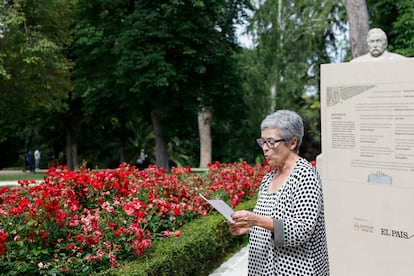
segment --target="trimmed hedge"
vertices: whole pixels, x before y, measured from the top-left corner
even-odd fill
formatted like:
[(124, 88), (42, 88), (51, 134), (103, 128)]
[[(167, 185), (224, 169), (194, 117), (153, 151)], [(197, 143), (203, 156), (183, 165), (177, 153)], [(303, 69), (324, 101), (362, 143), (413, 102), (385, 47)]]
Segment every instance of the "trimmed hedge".
[[(126, 263), (121, 267), (98, 274), (101, 275), (116, 275), (128, 276), (135, 275), (139, 276), (190, 275), (209, 275), (219, 265), (225, 260), (229, 252), (233, 252), (243, 246), (247, 244), (247, 237), (243, 236), (235, 237), (230, 234), (226, 221), (219, 213), (215, 213), (208, 216), (201, 217), (185, 225), (180, 229), (181, 233), (181, 238), (166, 238), (153, 242), (150, 250), (144, 255), (133, 261)], [(256, 198), (237, 205), (236, 210), (252, 210), (256, 202)]]

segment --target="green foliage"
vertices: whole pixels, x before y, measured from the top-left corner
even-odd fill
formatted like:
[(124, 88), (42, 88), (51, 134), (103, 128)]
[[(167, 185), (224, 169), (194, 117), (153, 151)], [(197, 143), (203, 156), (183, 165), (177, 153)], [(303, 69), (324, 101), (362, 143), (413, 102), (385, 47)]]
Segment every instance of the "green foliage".
[(17, 0), (19, 1), (1, 1), (0, 7), (0, 99), (0, 131), (3, 135), (0, 139), (0, 149), (4, 154), (0, 166), (23, 166), (22, 156), (25, 150), (46, 146), (40, 150), (45, 154), (43, 160), (47, 160), (49, 155), (45, 153), (53, 151), (53, 141), (45, 142), (45, 138), (53, 140), (54, 135), (48, 136), (49, 129), (58, 127), (58, 123), (51, 125), (46, 123), (50, 120), (43, 115), (67, 109), (65, 101), (72, 90), (71, 71), (74, 63), (66, 56), (72, 40), (70, 28), (73, 22), (73, 11), (76, 4), (76, 0), (38, 1)]
[(316, 104), (319, 100), (320, 64), (331, 62), (331, 54), (338, 46), (334, 34), (334, 28), (340, 28), (344, 12), (338, 1), (326, 0), (310, 1), (286, 1), (266, 0), (258, 6), (250, 23), (249, 30), (255, 39), (256, 48), (251, 51), (246, 51), (246, 66), (251, 65), (246, 71), (246, 85), (249, 90), (248, 101), (252, 106), (256, 106), (259, 109), (253, 112), (256, 119), (251, 118), (250, 123), (254, 122), (257, 126), (265, 115), (274, 110), (285, 108), (295, 110), (304, 117), (305, 123), (310, 129), (310, 142), (301, 149), (306, 158), (313, 158), (320, 150), (320, 127), (318, 118), (320, 110)]
[(370, 27), (377, 27), (382, 29), (387, 33), (389, 46), (389, 51), (396, 52), (405, 56), (410, 57), (414, 56), (414, 2), (411, 0), (398, 0), (400, 1), (382, 0), (378, 1), (368, 0), (367, 4), (371, 20)]
[[(170, 156), (180, 163), (186, 161), (178, 159), (185, 157), (189, 165), (198, 166), (198, 148), (197, 113), (200, 108), (207, 107), (213, 109), (213, 119), (218, 126), (232, 118), (234, 113), (244, 109), (243, 94), (241, 87), (240, 71), (236, 64), (235, 53), (240, 50), (235, 42), (234, 23), (239, 21), (244, 15), (244, 8), (249, 5), (249, 1), (237, 0), (233, 1), (138, 1), (134, 2), (116, 1), (91, 1), (79, 3), (74, 31), (75, 39), (73, 55), (77, 62), (74, 74), (77, 88), (77, 96), (82, 99), (84, 112), (83, 123), (110, 136), (112, 140), (103, 144), (111, 144), (115, 147), (129, 149), (128, 141), (137, 140), (132, 136), (134, 131), (129, 128), (132, 118), (137, 118), (145, 124), (154, 123), (149, 114), (157, 114), (160, 123), (162, 139), (175, 151), (177, 144), (184, 145), (184, 150), (170, 152)], [(218, 148), (217, 153), (217, 159), (222, 157)], [(218, 139), (222, 138), (220, 129), (217, 134)], [(114, 141), (113, 137), (119, 137), (118, 141)], [(240, 99), (235, 104), (234, 98)], [(154, 152), (151, 148), (146, 152)], [(111, 124), (114, 120), (119, 123)]]
[(72, 87), (70, 79), (71, 61), (64, 55), (71, 41), (69, 26), (72, 24), (72, 15), (75, 1), (64, 0), (62, 1), (24, 1), (2, 2), (0, 10), (2, 20), (0, 42), (0, 95), (3, 99), (0, 104), (0, 113), (3, 118), (10, 118), (14, 120), (25, 120), (24, 114), (21, 110), (35, 110), (40, 107), (51, 109), (64, 108), (63, 101)]
[[(90, 0), (86, 1), (65, 0), (47, 1), (20, 0), (0, 2), (0, 95), (3, 99), (0, 103), (0, 133), (0, 149), (4, 154), (0, 166), (20, 166), (22, 151), (40, 145), (43, 149), (45, 163), (64, 155), (67, 130), (78, 139), (79, 161), (86, 160), (93, 167), (116, 167), (121, 160), (134, 163), (141, 147), (149, 154), (151, 162), (155, 162), (154, 135), (152, 128), (151, 112), (159, 114), (163, 137), (169, 146), (171, 158), (176, 164), (198, 166), (199, 142), (196, 117), (200, 108), (212, 108), (213, 160), (223, 161), (246, 160), (253, 163), (263, 155), (253, 141), (259, 134), (259, 123), (271, 109), (288, 108), (298, 111), (305, 120), (307, 134), (301, 153), (310, 160), (320, 151), (319, 110), (319, 64), (331, 62), (331, 54), (337, 47), (333, 32), (333, 26), (341, 28), (344, 17), (344, 9), (338, 1), (328, 0), (290, 2), (271, 0), (263, 1), (254, 14), (249, 29), (255, 40), (256, 49), (241, 49), (235, 44), (234, 24), (246, 18), (246, 7), (250, 6), (249, 0), (131, 1)], [(368, 0), (372, 27), (382, 27), (389, 37), (389, 50), (408, 56), (414, 56), (414, 36), (413, 1)], [(269, 92), (275, 91), (273, 99)]]
[[(224, 101), (228, 109), (231, 96), (235, 96), (237, 91), (233, 84), (238, 84), (237, 72), (233, 71), (233, 65), (232, 54), (236, 47), (234, 40), (233, 21), (237, 10), (231, 9), (221, 1), (208, 1), (208, 5), (196, 0), (193, 5), (179, 1), (170, 1), (162, 4), (157, 1), (143, 1), (136, 6), (132, 13), (127, 16), (124, 22), (124, 30), (120, 35), (114, 50), (120, 59), (116, 71), (118, 76), (123, 76), (117, 80), (119, 84), (129, 83), (129, 90), (137, 94), (141, 102), (148, 103), (152, 109), (156, 110), (165, 124), (182, 126), (182, 122), (195, 121), (196, 116), (199, 106), (212, 106), (218, 111), (217, 115), (226, 110), (218, 105)], [(173, 132), (173, 126), (164, 132)], [(188, 115), (183, 118), (182, 113)]]
[(267, 92), (273, 90), (275, 94), (271, 104), (278, 108), (294, 108), (302, 106), (301, 98), (309, 86), (318, 89), (319, 75), (319, 64), (330, 62), (327, 45), (332, 44), (333, 26), (338, 21), (337, 15), (332, 13), (336, 10), (337, 2), (330, 0), (320, 0), (310, 3), (306, 1), (265, 1), (257, 10), (251, 23), (251, 28), (257, 39), (258, 60), (263, 68)]

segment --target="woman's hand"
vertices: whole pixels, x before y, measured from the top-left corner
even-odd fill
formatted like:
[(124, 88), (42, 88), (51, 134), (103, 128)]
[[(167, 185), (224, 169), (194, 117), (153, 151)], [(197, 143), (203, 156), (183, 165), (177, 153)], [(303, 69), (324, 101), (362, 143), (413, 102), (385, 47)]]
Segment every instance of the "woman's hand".
[(238, 211), (232, 214), (232, 218), (235, 224), (235, 226), (242, 228), (249, 228), (257, 225), (258, 217), (257, 215), (253, 213), (248, 211), (242, 210), (243, 211)]
[(232, 218), (234, 222), (228, 222), (229, 228), (232, 235), (240, 235), (247, 234), (249, 233), (249, 229), (250, 227), (255, 225), (256, 216), (254, 213), (246, 211), (239, 211), (232, 214)]
[[(261, 227), (268, 230), (272, 232), (274, 231), (273, 219), (269, 217), (262, 216), (249, 211), (241, 210), (243, 211), (238, 211), (232, 214), (232, 218), (234, 222), (230, 225), (230, 230), (235, 232), (233, 233), (243, 232), (244, 234), (244, 232), (248, 233), (249, 229), (254, 226), (256, 226)], [(244, 229), (246, 230), (241, 230)]]
[(247, 228), (242, 228), (238, 226), (233, 222), (228, 222), (229, 228), (231, 234), (237, 236), (247, 234), (249, 233), (249, 229)]

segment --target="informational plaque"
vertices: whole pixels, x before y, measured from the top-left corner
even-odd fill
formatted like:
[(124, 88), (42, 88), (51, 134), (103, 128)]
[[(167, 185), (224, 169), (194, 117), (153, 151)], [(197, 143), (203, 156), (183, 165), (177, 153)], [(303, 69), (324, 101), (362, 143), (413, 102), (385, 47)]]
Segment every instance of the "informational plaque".
[(321, 171), (323, 181), (328, 245), (331, 275), (336, 276), (383, 275), (414, 276), (414, 58), (408, 58), (403, 60), (332, 64), (321, 65), (322, 166)]

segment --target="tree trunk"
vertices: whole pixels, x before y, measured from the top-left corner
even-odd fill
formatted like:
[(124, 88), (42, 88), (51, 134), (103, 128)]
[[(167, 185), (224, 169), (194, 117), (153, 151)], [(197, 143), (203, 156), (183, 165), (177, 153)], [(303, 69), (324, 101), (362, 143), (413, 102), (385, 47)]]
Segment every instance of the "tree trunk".
[(366, 54), (368, 51), (368, 47), (366, 42), (367, 38), (367, 34), (369, 29), (369, 19), (366, 2), (365, 0), (341, 0), (345, 6), (348, 18), (349, 24), (349, 34), (352, 50), (352, 54), (353, 58)]
[(66, 161), (68, 169), (69, 170), (74, 170), (77, 165), (77, 136), (76, 125), (73, 123), (67, 123), (66, 126)]
[(200, 142), (200, 168), (204, 168), (208, 167), (208, 164), (212, 162), (212, 148), (211, 129), (210, 122), (212, 115), (210, 110), (204, 107), (198, 114), (198, 123)]
[(167, 144), (164, 138), (161, 133), (161, 126), (156, 112), (152, 110), (151, 115), (152, 124), (155, 136), (155, 140), (156, 144), (155, 143), (156, 159), (156, 163), (159, 167), (167, 169), (167, 170), (170, 169), (169, 166), (168, 149)]

